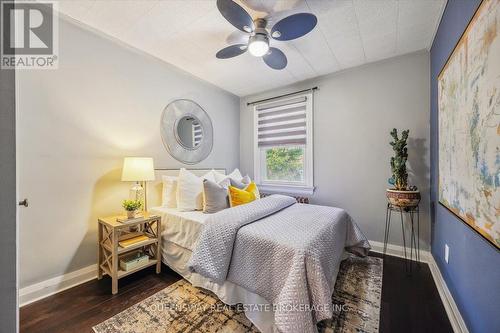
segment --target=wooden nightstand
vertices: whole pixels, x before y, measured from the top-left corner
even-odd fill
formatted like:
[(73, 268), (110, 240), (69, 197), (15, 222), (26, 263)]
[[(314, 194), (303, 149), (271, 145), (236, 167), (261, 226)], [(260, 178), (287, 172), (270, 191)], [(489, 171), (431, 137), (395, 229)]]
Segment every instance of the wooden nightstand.
[[(153, 215), (145, 212), (142, 218), (130, 223), (122, 223), (117, 221), (117, 218), (123, 218), (123, 216), (112, 216), (98, 219), (98, 279), (102, 278), (103, 274), (108, 274), (112, 279), (112, 294), (118, 293), (118, 280), (121, 278), (150, 266), (156, 265), (156, 274), (160, 273), (161, 269), (161, 217), (157, 215)], [(126, 271), (120, 269), (119, 264), (120, 256), (142, 248), (150, 257), (148, 262), (136, 268)], [(125, 248), (119, 246), (118, 242), (126, 238), (131, 232), (131, 227), (138, 227), (149, 239)]]

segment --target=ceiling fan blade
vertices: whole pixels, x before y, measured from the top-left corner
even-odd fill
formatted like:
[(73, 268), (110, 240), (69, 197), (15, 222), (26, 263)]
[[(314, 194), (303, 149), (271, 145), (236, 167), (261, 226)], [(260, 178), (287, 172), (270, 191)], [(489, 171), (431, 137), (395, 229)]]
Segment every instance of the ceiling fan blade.
[(243, 54), (247, 49), (247, 45), (245, 44), (235, 44), (222, 49), (221, 50), (217, 52), (216, 57), (219, 59), (225, 59), (234, 57)]
[(249, 36), (251, 36), (247, 33), (243, 32), (239, 30), (234, 30), (233, 32), (226, 37), (226, 43), (230, 45), (235, 44), (248, 44)]
[(269, 27), (273, 26), (278, 22), (288, 16), (290, 16), (290, 11), (288, 10), (285, 10), (281, 11), (275, 11), (265, 16), (264, 19), (265, 19), (267, 23), (267, 27)]
[(281, 41), (286, 41), (295, 39), (303, 36), (313, 30), (317, 23), (317, 18), (314, 14), (306, 13), (298, 13), (287, 17), (281, 20), (274, 25), (271, 31), (271, 36), (275, 39)]
[(273, 9), (276, 5), (277, 0), (267, 0), (263, 1), (261, 0), (244, 0), (245, 5), (254, 11), (260, 12), (269, 13), (273, 11)]
[(279, 70), (284, 69), (287, 65), (287, 58), (283, 52), (277, 48), (271, 47), (269, 52), (265, 55), (263, 57), (264, 62), (270, 67), (274, 69)]
[(217, 0), (217, 6), (222, 15), (234, 26), (238, 29), (245, 32), (251, 32), (255, 29), (252, 17), (239, 5), (232, 0)]

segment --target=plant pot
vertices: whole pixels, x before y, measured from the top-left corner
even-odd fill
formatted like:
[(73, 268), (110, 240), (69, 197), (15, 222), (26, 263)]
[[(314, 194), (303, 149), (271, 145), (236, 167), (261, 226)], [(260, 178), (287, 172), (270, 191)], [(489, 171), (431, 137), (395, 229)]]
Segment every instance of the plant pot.
[(137, 210), (133, 210), (135, 211), (127, 211), (127, 217), (128, 219), (132, 219), (138, 217), (139, 215), (139, 211)]
[(419, 202), (420, 202), (421, 196), (419, 191), (398, 190), (394, 189), (386, 189), (386, 195), (389, 203), (395, 206), (402, 207), (414, 207), (418, 206)]

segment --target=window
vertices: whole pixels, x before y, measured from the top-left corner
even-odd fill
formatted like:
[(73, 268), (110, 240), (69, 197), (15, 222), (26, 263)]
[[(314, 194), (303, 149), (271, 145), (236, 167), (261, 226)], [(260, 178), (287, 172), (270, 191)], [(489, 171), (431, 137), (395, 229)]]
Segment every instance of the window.
[(283, 192), (297, 194), (313, 194), (313, 163), (312, 158), (313, 154), (312, 129), (312, 93), (262, 104), (257, 104), (254, 109), (255, 147), (254, 157), (255, 165), (255, 178), (258, 184), (265, 190), (271, 192)]
[(303, 146), (294, 146), (288, 147), (284, 146), (282, 147), (273, 147), (261, 149), (264, 155), (265, 161), (264, 165), (265, 169), (262, 177), (264, 181), (282, 181), (304, 183), (304, 171), (305, 167), (304, 162), (304, 154), (305, 150)]

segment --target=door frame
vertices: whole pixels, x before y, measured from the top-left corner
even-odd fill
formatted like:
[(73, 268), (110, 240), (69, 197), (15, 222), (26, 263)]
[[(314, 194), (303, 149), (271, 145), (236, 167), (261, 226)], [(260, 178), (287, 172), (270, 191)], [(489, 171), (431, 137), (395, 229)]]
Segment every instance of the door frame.
[[(17, 182), (16, 139), (17, 90), (16, 71), (12, 69), (0, 69), (0, 184), (0, 226), (3, 235), (0, 239), (0, 263), (3, 267), (0, 271), (0, 313), (1, 332), (19, 332), (18, 270), (18, 229)], [(0, 5), (4, 1), (0, 0)]]
[(2, 269), (0, 273), (0, 295), (0, 320), (2, 327), (2, 332), (17, 332), (19, 315), (18, 302), (18, 232), (17, 195), (16, 130), (16, 79), (15, 71), (10, 69), (0, 69), (0, 176), (0, 227), (4, 236), (0, 238), (0, 254)]

